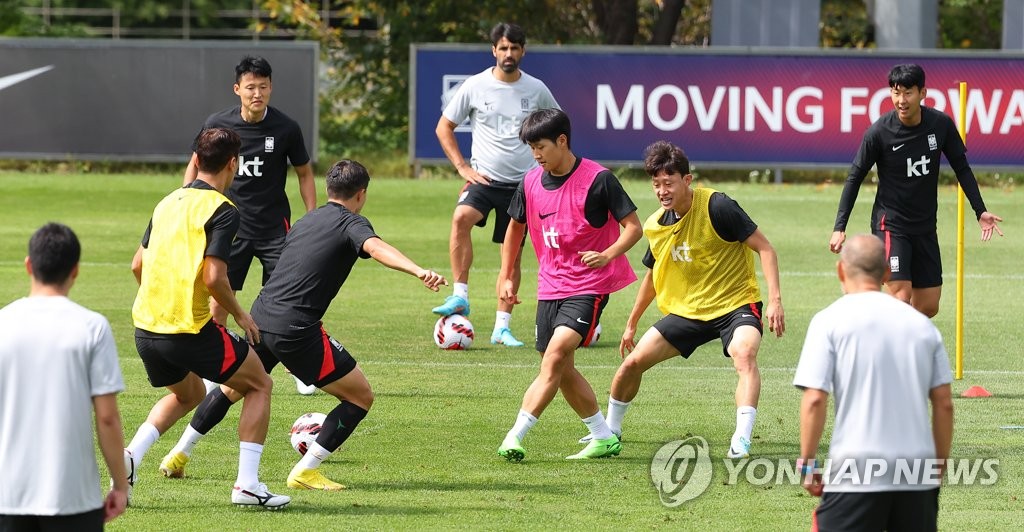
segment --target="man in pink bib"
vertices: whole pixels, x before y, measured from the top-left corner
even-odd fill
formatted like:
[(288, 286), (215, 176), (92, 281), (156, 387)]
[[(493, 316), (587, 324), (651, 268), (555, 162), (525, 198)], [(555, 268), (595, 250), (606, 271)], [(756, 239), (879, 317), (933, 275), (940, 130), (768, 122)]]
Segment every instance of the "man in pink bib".
[[(540, 166), (529, 172), (516, 190), (508, 210), (511, 221), (506, 233), (506, 243), (521, 240), (529, 224), (531, 241), (539, 263), (536, 350), (542, 354), (540, 372), (526, 392), (517, 418), (498, 450), (498, 454), (510, 461), (520, 461), (526, 456), (521, 441), (559, 390), (590, 431), (592, 439), (583, 450), (567, 459), (587, 459), (618, 455), (622, 449), (619, 440), (608, 428), (589, 383), (574, 367), (575, 349), (592, 338), (610, 293), (618, 291), (637, 279), (624, 254), (642, 237), (642, 230), (635, 206), (613, 173), (594, 162), (574, 155), (570, 147), (570, 120), (560, 109), (541, 109), (525, 118), (520, 131), (520, 139), (530, 146), (534, 158)], [(516, 250), (510, 246), (502, 249), (502, 262), (498, 285), (501, 300), (514, 305), (520, 302), (513, 279)]]

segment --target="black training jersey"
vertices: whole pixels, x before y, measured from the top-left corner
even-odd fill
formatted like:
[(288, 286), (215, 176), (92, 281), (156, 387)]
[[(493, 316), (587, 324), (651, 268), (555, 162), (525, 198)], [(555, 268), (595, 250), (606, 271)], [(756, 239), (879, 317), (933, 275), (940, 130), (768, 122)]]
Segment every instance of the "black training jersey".
[[(240, 151), (238, 172), (226, 196), (236, 204), (242, 216), (237, 238), (257, 240), (276, 238), (284, 235), (290, 227), (290, 206), (285, 190), (289, 162), (294, 166), (302, 166), (310, 161), (300, 127), (294, 120), (275, 108), (268, 106), (265, 118), (258, 123), (248, 123), (241, 118), (241, 106), (235, 106), (209, 116), (204, 125), (204, 129), (216, 127), (232, 129), (240, 135), (242, 142)], [(193, 141), (193, 153), (196, 147)]]
[[(727, 242), (743, 242), (755, 232), (758, 227), (736, 201), (724, 193), (720, 192), (714, 192), (708, 201), (708, 213), (712, 227), (721, 239)], [(670, 226), (678, 223), (680, 219), (673, 210), (668, 209), (657, 222), (663, 226)], [(654, 268), (655, 259), (649, 246), (642, 260), (643, 264), (649, 268)]]
[[(610, 170), (603, 170), (596, 175), (593, 183), (588, 191), (584, 206), (584, 215), (592, 227), (600, 228), (605, 224), (609, 212), (618, 222), (638, 209), (623, 189), (620, 182)], [(511, 200), (508, 211), (511, 218), (521, 223), (526, 223), (526, 215), (525, 192), (521, 181)], [(555, 190), (562, 186), (573, 174), (579, 166), (583, 158), (577, 157), (576, 162), (570, 172), (563, 176), (554, 176), (545, 170), (541, 177), (541, 184), (545, 190)]]
[(354, 213), (338, 203), (329, 202), (303, 216), (288, 234), (277, 266), (253, 304), (250, 314), (261, 330), (282, 334), (292, 334), (311, 327), (318, 327), (330, 304), (347, 278), (357, 258), (370, 258), (362, 249), (368, 239), (377, 237), (369, 221), (364, 217)]
[(878, 186), (872, 212), (871, 227), (875, 230), (889, 230), (907, 235), (935, 233), (937, 223), (937, 198), (940, 152), (945, 155), (977, 217), (986, 210), (974, 175), (966, 159), (966, 149), (953, 121), (948, 115), (930, 108), (921, 107), (922, 120), (917, 126), (909, 127), (902, 124), (894, 110), (885, 114), (869, 127), (865, 134), (844, 186), (834, 227), (834, 231), (845, 231), (861, 185), (872, 166), (877, 164)]

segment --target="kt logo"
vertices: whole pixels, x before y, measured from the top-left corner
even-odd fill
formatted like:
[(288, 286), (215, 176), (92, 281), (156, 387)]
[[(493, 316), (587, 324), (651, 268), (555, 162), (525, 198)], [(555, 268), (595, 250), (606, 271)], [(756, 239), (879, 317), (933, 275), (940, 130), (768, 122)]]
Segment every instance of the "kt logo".
[(250, 160), (247, 161), (244, 157), (240, 155), (238, 161), (239, 165), (238, 172), (238, 176), (262, 177), (262, 166), (265, 162), (259, 157), (254, 157)]

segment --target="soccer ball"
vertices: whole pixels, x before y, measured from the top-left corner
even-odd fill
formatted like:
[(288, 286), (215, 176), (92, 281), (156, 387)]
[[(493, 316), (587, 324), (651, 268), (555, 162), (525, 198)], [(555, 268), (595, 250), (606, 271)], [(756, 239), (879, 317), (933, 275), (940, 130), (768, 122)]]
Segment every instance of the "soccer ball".
[(316, 441), (326, 417), (324, 413), (306, 413), (296, 419), (291, 428), (290, 433), (290, 441), (292, 446), (300, 455), (304, 455), (312, 444)]
[(590, 347), (595, 345), (598, 341), (600, 337), (602, 332), (602, 328), (600, 323), (598, 323), (594, 331), (595, 332), (588, 343), (584, 337), (584, 339), (579, 346), (584, 347)]
[(442, 317), (435, 323), (434, 330), (434, 340), (436, 345), (442, 349), (449, 350), (462, 350), (467, 349), (471, 346), (475, 336), (473, 325), (465, 316), (457, 314)]

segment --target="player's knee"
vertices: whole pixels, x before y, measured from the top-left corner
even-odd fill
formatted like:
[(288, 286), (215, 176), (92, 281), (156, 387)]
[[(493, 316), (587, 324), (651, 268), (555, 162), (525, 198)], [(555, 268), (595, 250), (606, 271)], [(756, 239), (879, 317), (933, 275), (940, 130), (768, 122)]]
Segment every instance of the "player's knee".
[(914, 305), (916, 309), (927, 317), (932, 318), (938, 314), (939, 308), (938, 304), (922, 304), (918, 305)]
[(756, 350), (744, 347), (740, 347), (730, 352), (730, 355), (733, 360), (734, 368), (741, 373), (757, 372)]

